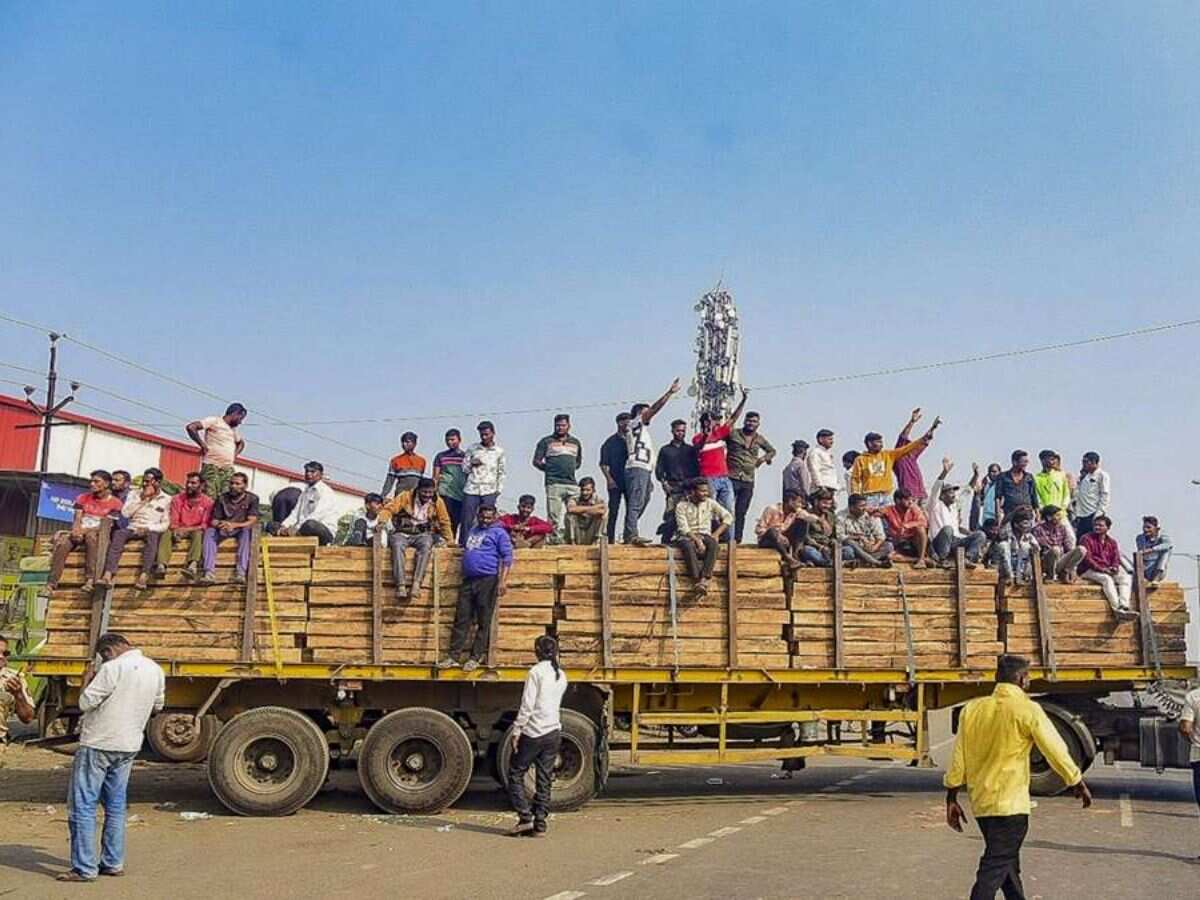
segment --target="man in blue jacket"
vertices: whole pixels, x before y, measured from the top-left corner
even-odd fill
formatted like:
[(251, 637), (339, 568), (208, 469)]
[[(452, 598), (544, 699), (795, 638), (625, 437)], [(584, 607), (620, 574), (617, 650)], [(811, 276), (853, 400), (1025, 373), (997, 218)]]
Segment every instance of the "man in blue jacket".
[(488, 657), (491, 622), (497, 599), (505, 594), (513, 559), (513, 547), (508, 534), (496, 521), (496, 509), (491, 503), (479, 507), (476, 526), (467, 533), (463, 558), (462, 580), (451, 637), (448, 657), (436, 663), (439, 670), (455, 667), (465, 648), (472, 621), (476, 629), (469, 657), (461, 666), (465, 672), (475, 671)]

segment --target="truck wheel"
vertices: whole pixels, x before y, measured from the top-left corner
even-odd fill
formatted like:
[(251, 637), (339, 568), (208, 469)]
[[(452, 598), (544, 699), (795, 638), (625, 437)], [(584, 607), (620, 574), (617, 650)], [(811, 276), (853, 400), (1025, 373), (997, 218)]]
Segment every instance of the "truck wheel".
[(261, 707), (241, 713), (225, 724), (217, 734), (209, 752), (208, 767), (210, 786), (220, 801), (233, 812), (247, 816), (276, 816), (289, 815), (306, 805), (324, 784), (329, 770), (329, 748), (325, 736), (313, 721), (298, 711), (281, 707)]
[[(1074, 761), (1082, 772), (1086, 772), (1094, 759), (1096, 751), (1095, 739), (1082, 719), (1065, 708), (1052, 702), (1038, 701), (1063, 739)], [(1067, 787), (1065, 783), (1051, 767), (1035, 746), (1031, 751), (1030, 764), (1030, 792), (1036, 796), (1052, 796), (1062, 793)]]
[[(567, 811), (581, 807), (596, 794), (599, 788), (597, 765), (597, 727), (591, 720), (577, 711), (565, 709), (561, 711), (562, 737), (560, 751), (555, 761), (552, 787), (549, 809), (553, 811)], [(498, 758), (499, 771), (506, 787), (508, 782), (508, 773), (513, 754), (511, 727), (506, 733), (499, 749)], [(535, 787), (535, 769), (531, 766), (524, 779), (528, 796), (532, 798)]]
[(152, 750), (161, 758), (169, 762), (189, 763), (204, 761), (221, 723), (215, 716), (207, 715), (201, 719), (200, 726), (196, 727), (195, 717), (189, 712), (172, 711), (156, 714), (149, 721), (146, 728), (146, 736)]
[(472, 745), (462, 727), (445, 713), (429, 708), (414, 707), (395, 711), (382, 718), (368, 730), (359, 755), (358, 770), (365, 793), (379, 807), (388, 813), (435, 813), (451, 805), (464, 793), (472, 776), (474, 757)]

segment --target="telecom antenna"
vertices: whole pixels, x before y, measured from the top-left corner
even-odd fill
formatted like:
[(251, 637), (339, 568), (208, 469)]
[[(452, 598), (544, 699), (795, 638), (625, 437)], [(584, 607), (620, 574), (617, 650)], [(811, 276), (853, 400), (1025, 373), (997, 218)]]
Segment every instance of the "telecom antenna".
[(708, 412), (719, 420), (727, 418), (736, 405), (736, 398), (740, 389), (739, 359), (740, 355), (740, 331), (739, 318), (732, 295), (718, 282), (715, 288), (702, 296), (693, 307), (700, 317), (694, 346), (697, 358), (695, 375), (687, 394), (696, 399), (692, 415), (692, 428), (697, 429), (701, 413)]

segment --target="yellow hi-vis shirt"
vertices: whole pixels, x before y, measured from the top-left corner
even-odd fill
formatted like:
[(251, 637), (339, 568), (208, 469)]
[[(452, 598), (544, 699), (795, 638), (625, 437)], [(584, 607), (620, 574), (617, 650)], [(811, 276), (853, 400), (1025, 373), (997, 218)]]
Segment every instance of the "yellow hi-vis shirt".
[(946, 788), (966, 787), (975, 817), (1030, 814), (1030, 753), (1034, 744), (1069, 787), (1082, 780), (1082, 773), (1071, 757), (1068, 748), (1043, 709), (1015, 684), (999, 683), (991, 696), (971, 700), (962, 711), (951, 766), (944, 779)]

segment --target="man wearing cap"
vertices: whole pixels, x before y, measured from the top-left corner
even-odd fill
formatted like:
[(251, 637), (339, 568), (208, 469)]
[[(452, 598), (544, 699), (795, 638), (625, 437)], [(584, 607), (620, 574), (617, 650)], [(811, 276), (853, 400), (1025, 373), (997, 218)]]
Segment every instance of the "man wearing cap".
[(324, 480), (323, 465), (317, 461), (310, 461), (304, 465), (304, 477), (306, 485), (292, 511), (274, 533), (283, 536), (304, 536), (317, 537), (320, 546), (332, 544), (337, 531), (339, 518), (334, 492)]
[(934, 559), (943, 563), (952, 560), (958, 547), (964, 547), (967, 568), (976, 568), (988, 538), (982, 530), (969, 532), (962, 528), (957, 501), (959, 487), (945, 481), (953, 467), (953, 462), (949, 456), (943, 458), (941, 471), (931, 490), (926, 502), (926, 512), (930, 545)]

